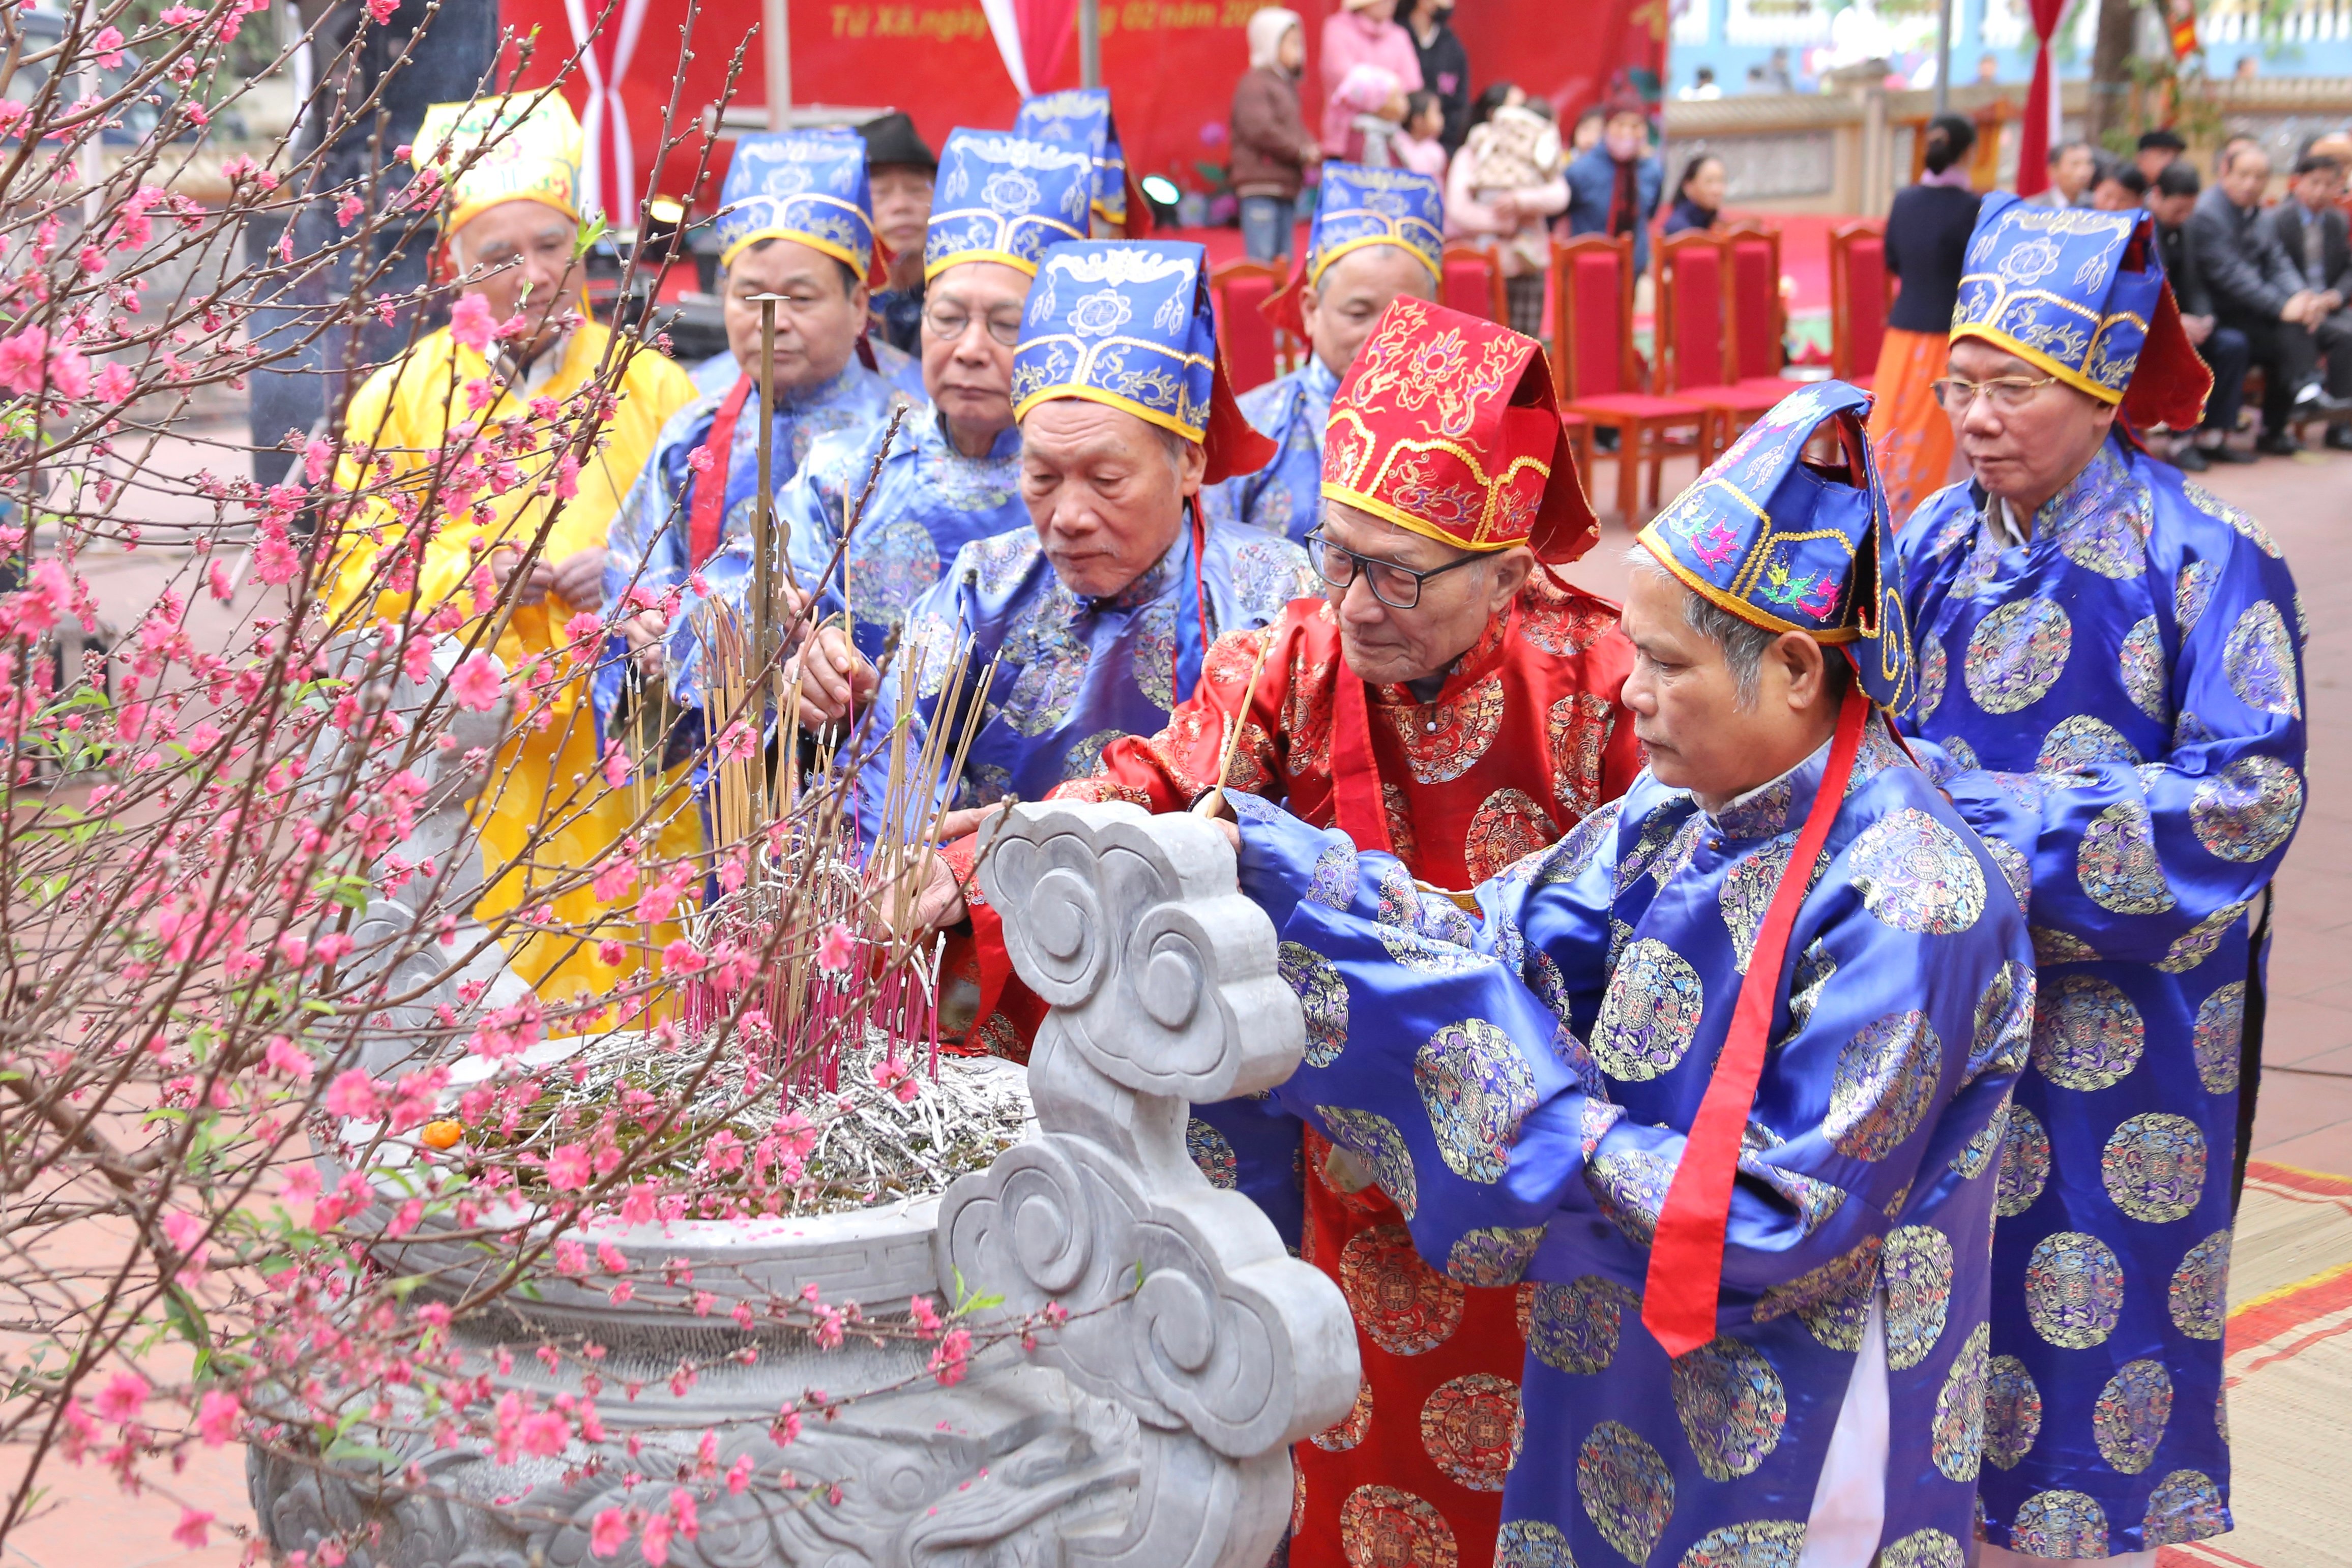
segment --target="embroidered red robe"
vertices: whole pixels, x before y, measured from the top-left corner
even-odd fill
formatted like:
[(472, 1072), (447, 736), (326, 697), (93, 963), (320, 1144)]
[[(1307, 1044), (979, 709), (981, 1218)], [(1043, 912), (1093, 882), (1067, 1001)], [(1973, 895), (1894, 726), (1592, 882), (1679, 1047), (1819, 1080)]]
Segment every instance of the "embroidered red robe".
[[(1561, 836), (1591, 810), (1624, 792), (1644, 763), (1619, 695), (1633, 658), (1613, 607), (1538, 570), (1507, 612), (1494, 619), (1430, 704), (1402, 687), (1358, 687), (1376, 779), (1334, 768), (1335, 717), (1348, 709), (1338, 621), (1323, 600), (1294, 601), (1272, 627), (1222, 637), (1208, 653), (1200, 686), (1157, 737), (1121, 738), (1104, 748), (1097, 774), (1057, 788), (1054, 798), (1132, 801), (1156, 811), (1181, 810), (1215, 782), (1231, 724), (1241, 723), (1228, 783), (1276, 800), (1314, 826), (1344, 825), (1343, 794), (1381, 800), (1391, 849), (1423, 883), (1465, 890)], [(1357, 1320), (1365, 1380), (1351, 1415), (1299, 1448), (1291, 1561), (1296, 1568), (1363, 1568), (1397, 1561), (1486, 1568), (1492, 1560), (1526, 1352), (1516, 1289), (1469, 1288), (1432, 1269), (1415, 1254), (1400, 1213), (1376, 1186), (1344, 1194), (1324, 1176), (1325, 1144), (1309, 1136), (1303, 1255), (1339, 1282)], [(1043, 1009), (1008, 973), (999, 921), (977, 900), (972, 910), (989, 1040), (1026, 1040)], [(1453, 1552), (1421, 1557), (1433, 1535), (1451, 1540)]]

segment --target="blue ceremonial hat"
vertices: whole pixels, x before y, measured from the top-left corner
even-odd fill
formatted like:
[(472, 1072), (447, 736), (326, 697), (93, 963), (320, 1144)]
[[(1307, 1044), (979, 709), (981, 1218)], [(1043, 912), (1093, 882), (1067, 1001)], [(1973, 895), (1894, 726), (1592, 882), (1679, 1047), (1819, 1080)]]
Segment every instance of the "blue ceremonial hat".
[(875, 245), (865, 141), (852, 131), (835, 129), (747, 134), (737, 140), (722, 188), (721, 209), (715, 223), (722, 266), (730, 266), (747, 246), (763, 240), (781, 238), (806, 245), (846, 264), (864, 280), (871, 269)]
[[(1908, 706), (1915, 690), (1910, 639), (1895, 565), (1892, 519), (1864, 428), (1872, 397), (1853, 385), (1832, 380), (1801, 387), (1768, 412), (1637, 538), (1675, 577), (1714, 604), (1770, 632), (1803, 632), (1824, 644), (1846, 645), (1864, 692), (1879, 706), (1895, 713)], [(1804, 458), (1805, 447), (1818, 434), (1834, 436), (1843, 463), (1827, 465)]]
[(1074, 397), (1124, 410), (1203, 446), (1208, 459), (1207, 483), (1262, 467), (1276, 449), (1240, 415), (1218, 348), (1202, 246), (1192, 243), (1087, 240), (1059, 244), (1047, 250), (1028, 296), (1011, 385), (1016, 421), (1046, 399)]
[(1129, 206), (1126, 162), (1112, 113), (1108, 89), (1070, 89), (1024, 99), (1013, 129), (1015, 135), (1086, 151), (1092, 161), (1092, 211), (1110, 226), (1129, 232)]
[(1303, 291), (1319, 285), (1323, 273), (1340, 257), (1370, 246), (1391, 245), (1410, 252), (1427, 267), (1433, 281), (1443, 277), (1444, 193), (1435, 178), (1407, 169), (1333, 162), (1323, 165), (1319, 201), (1304, 256), (1289, 282), (1260, 308), (1275, 327), (1304, 338)]
[(1332, 264), (1349, 253), (1372, 245), (1394, 245), (1411, 252), (1427, 267), (1433, 279), (1441, 276), (1443, 262), (1444, 194), (1435, 178), (1412, 170), (1335, 162), (1323, 165), (1320, 202), (1311, 226), (1306, 259), (1307, 281), (1311, 287)]
[(992, 261), (1013, 267), (1034, 277), (1043, 254), (1052, 245), (1087, 238), (1092, 179), (1092, 162), (1085, 152), (1013, 134), (957, 129), (950, 132), (942, 152), (925, 246), (926, 281), (948, 267), (967, 261)]
[(2199, 422), (2211, 375), (2187, 339), (2164, 270), (2151, 215), (2143, 210), (2109, 212), (2029, 205), (2008, 193), (1987, 195), (1969, 243), (1950, 332), (1952, 342), (1974, 337), (2025, 360), (2070, 385), (2122, 410), (2131, 424), (2188, 428)]

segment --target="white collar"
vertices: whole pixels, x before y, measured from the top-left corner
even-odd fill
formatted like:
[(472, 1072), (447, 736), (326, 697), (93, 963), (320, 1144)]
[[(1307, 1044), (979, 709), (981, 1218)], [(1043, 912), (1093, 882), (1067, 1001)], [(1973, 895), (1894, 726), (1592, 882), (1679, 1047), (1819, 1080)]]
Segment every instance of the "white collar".
[(1997, 529), (2003, 540), (2003, 548), (2013, 548), (2026, 545), (2030, 540), (2030, 532), (2018, 524), (2014, 511), (2004, 497), (1989, 497), (1992, 504), (1987, 507), (1987, 525)]

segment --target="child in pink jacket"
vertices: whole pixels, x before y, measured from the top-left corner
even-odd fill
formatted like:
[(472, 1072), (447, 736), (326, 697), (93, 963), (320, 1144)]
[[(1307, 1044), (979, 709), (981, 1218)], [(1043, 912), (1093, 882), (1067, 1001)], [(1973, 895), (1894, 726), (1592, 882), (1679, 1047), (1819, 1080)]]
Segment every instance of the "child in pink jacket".
[(1392, 74), (1401, 91), (1409, 93), (1423, 87), (1418, 55), (1409, 31), (1393, 20), (1398, 0), (1342, 0), (1342, 9), (1327, 18), (1322, 35), (1319, 68), (1327, 99), (1321, 130), (1321, 142), (1328, 157), (1345, 157), (1356, 112), (1339, 100), (1339, 89), (1356, 67), (1370, 64)]

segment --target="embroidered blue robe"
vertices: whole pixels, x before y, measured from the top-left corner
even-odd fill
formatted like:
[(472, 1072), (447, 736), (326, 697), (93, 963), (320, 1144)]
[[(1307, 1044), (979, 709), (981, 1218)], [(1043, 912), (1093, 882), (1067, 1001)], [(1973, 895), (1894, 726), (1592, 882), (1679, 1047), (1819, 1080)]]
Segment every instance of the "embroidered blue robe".
[(2040, 1013), (2001, 1155), (1984, 1499), (1989, 1539), (2035, 1557), (2096, 1558), (2207, 1537), (2230, 1528), (2228, 1447), (2220, 1406), (2242, 1024), (2250, 977), (2250, 903), (2276, 870), (2304, 805), (2305, 724), (2294, 586), (2276, 545), (2257, 521), (2116, 441), (2034, 516), (2029, 541), (2010, 547), (1965, 485), (1932, 496), (1900, 535), (1898, 549), (1921, 677), (1909, 727), (1965, 768), (1948, 786), (2027, 900), (2040, 966)]
[[(1465, 1285), (1530, 1284), (1524, 1392), (1491, 1377), (1421, 1416), (1433, 1451), (1503, 1489), (1498, 1564), (1795, 1563), (1874, 1297), (1883, 1307), (1890, 1417), (1883, 1542), (1886, 1563), (1957, 1565), (1971, 1527), (1987, 1371), (1988, 1248), (2000, 1115), (2028, 1044), (2034, 975), (2023, 919), (1997, 869), (1948, 806), (1874, 720), (1794, 927), (1728, 1221), (1718, 1338), (1672, 1362), (1639, 1318), (1650, 1238), (1730, 1021), (1747, 958), (1826, 765), (1828, 748), (1715, 816), (1644, 772), (1622, 799), (1476, 890), (1477, 915), (1416, 889), (1402, 864), (1234, 791), (1243, 821), (1242, 885), (1276, 921), (1281, 969), (1307, 1012), (1306, 1062), (1277, 1094), (1366, 1165), (1409, 1225), (1339, 1265), (1358, 1324), (1378, 1343), (1432, 1349), (1454, 1332)], [(1445, 1561), (1435, 1509), (1406, 1493), (1363, 1502), (1362, 1488), (1341, 1515), (1378, 1516), (1396, 1562)]]
[(1235, 476), (1204, 491), (1204, 507), (1213, 523), (1240, 522), (1298, 542), (1321, 520), (1320, 486), (1325, 429), (1339, 382), (1316, 355), (1310, 353), (1305, 366), (1238, 397), (1239, 409), (1257, 431), (1277, 442), (1277, 455), (1257, 472)]
[[(656, 594), (674, 585), (683, 590), (668, 643), (668, 688), (675, 702), (688, 706), (700, 701), (700, 648), (692, 630), (692, 615), (702, 596), (690, 586), (689, 536), (693, 486), (700, 481), (688, 464), (693, 453), (706, 444), (726, 389), (702, 396), (675, 414), (664, 428), (651, 459), (623, 502), (610, 529), (604, 595), (608, 615), (633, 584)], [(883, 423), (900, 396), (879, 376), (854, 361), (822, 386), (779, 403), (772, 443), (772, 482), (781, 494), (821, 436), (864, 430)], [(758, 470), (759, 398), (755, 388), (737, 422), (729, 458), (720, 546), (700, 573), (709, 591), (742, 604), (751, 582)], [(622, 690), (625, 662), (610, 647), (593, 685), (599, 722), (608, 719)]]
[(1019, 488), (1021, 438), (1017, 426), (1007, 426), (984, 457), (968, 457), (956, 449), (936, 411), (927, 404), (911, 410), (884, 460), (867, 507), (839, 562), (835, 561), (849, 513), (864, 493), (888, 423), (818, 442), (779, 500), (779, 517), (791, 526), (789, 553), (797, 580), (805, 589), (823, 581), (820, 613), (839, 614), (845, 567), (856, 645), (877, 664), (916, 601), (942, 577), (963, 546), (1031, 524)]
[[(1113, 599), (1084, 600), (1062, 585), (1029, 525), (963, 547), (947, 573), (910, 610), (900, 658), (913, 660), (916, 706), (906, 750), (910, 753), (949, 695), (943, 689), (957, 650), (967, 639), (972, 646), (963, 692), (951, 697), (957, 711), (969, 703), (991, 661), (1002, 655), (993, 681), (981, 695), (982, 717), (961, 778), (939, 779), (935, 799), (960, 807), (986, 805), (1011, 794), (1036, 801), (1065, 779), (1092, 776), (1106, 745), (1122, 736), (1156, 734), (1196, 682), (1208, 643), (1226, 632), (1265, 625), (1315, 585), (1303, 551), (1290, 543), (1244, 529), (1208, 528), (1200, 575), (1206, 601), (1195, 598), (1191, 530), (1155, 565)], [(862, 720), (861, 831), (870, 833), (888, 784), (887, 736), (898, 719), (901, 676), (886, 668), (870, 717)]]

